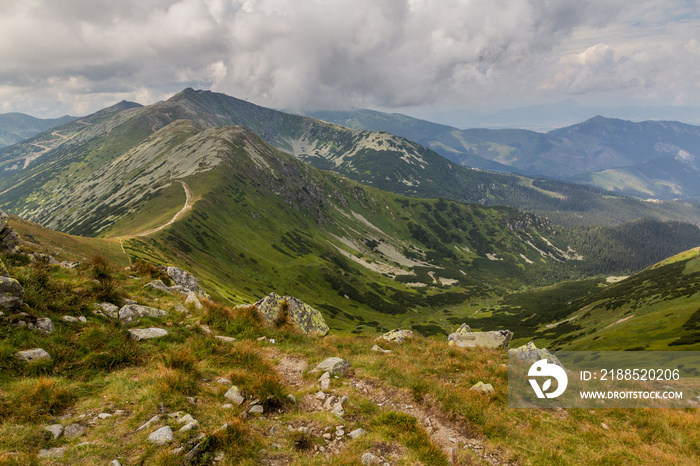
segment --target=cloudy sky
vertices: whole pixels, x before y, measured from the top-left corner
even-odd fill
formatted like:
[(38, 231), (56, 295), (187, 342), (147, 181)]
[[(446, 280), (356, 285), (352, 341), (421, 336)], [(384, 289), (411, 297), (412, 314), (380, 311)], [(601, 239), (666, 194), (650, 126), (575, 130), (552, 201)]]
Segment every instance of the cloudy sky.
[(165, 99), (186, 87), (210, 89), (271, 107), (289, 109), (330, 109), (362, 107), (416, 114), (438, 109), (494, 109), (548, 103), (570, 98), (587, 105), (700, 105), (700, 0), (441, 0), (0, 0), (0, 113), (18, 111), (41, 117), (87, 114), (124, 99), (146, 104)]

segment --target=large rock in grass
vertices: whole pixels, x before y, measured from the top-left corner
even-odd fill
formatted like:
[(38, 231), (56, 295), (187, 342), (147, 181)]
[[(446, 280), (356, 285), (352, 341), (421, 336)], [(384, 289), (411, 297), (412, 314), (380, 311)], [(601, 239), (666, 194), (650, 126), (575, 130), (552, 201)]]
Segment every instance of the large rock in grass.
[(274, 324), (286, 320), (285, 313), (293, 324), (299, 329), (305, 333), (310, 334), (316, 334), (324, 336), (328, 333), (329, 328), (322, 315), (319, 311), (304, 303), (298, 299), (290, 296), (280, 296), (275, 293), (272, 293), (254, 304), (268, 324)]
[(550, 352), (546, 349), (542, 348), (537, 348), (533, 342), (528, 342), (527, 344), (514, 349), (509, 350), (508, 353), (509, 357), (515, 357), (526, 363), (532, 364), (542, 359), (546, 359), (550, 363), (562, 366), (561, 362)]
[(141, 305), (133, 304), (128, 304), (119, 309), (118, 316), (119, 320), (123, 323), (128, 323), (143, 317), (159, 318), (169, 315), (166, 311), (159, 309)]
[(448, 345), (455, 346), (462, 348), (477, 348), (500, 349), (507, 349), (513, 336), (512, 332), (508, 330), (501, 330), (486, 332), (472, 332), (467, 324), (463, 324), (456, 332), (448, 336)]
[(177, 267), (167, 266), (169, 267), (165, 267), (165, 271), (175, 284), (180, 286), (185, 293), (191, 291), (200, 296), (208, 296), (200, 287), (198, 278), (191, 274)]
[(28, 362), (32, 362), (40, 360), (50, 360), (51, 356), (44, 349), (38, 348), (33, 348), (33, 349), (22, 351), (17, 352), (15, 355), (17, 358)]
[(404, 342), (407, 339), (413, 338), (413, 333), (411, 330), (399, 329), (394, 329), (384, 334), (377, 338), (377, 340), (384, 340), (400, 344)]
[(130, 338), (133, 340), (138, 341), (142, 340), (160, 338), (168, 335), (167, 330), (159, 328), (151, 327), (153, 328), (144, 328), (130, 329), (128, 330)]
[(9, 216), (4, 211), (0, 210), (0, 252), (5, 253), (12, 253), (17, 252), (20, 240), (19, 236), (8, 224)]
[(332, 375), (342, 375), (352, 366), (348, 362), (341, 358), (337, 357), (330, 357), (321, 362), (312, 372), (327, 372)]
[(23, 305), (24, 290), (20, 283), (15, 279), (3, 276), (0, 276), (0, 311), (9, 311), (11, 312), (19, 309)]

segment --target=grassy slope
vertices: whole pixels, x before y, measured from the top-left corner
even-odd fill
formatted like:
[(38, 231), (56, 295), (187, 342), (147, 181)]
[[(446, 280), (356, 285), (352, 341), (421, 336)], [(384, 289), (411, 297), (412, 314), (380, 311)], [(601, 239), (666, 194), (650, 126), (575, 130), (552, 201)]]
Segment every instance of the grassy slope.
[[(265, 327), (246, 309), (233, 310), (208, 301), (202, 310), (174, 311), (184, 298), (142, 288), (152, 278), (148, 268), (124, 271), (111, 265), (97, 273), (98, 261), (88, 261), (75, 271), (29, 265), (15, 257), (4, 258), (12, 274), (25, 284), (30, 315), (52, 317), (57, 329), (50, 336), (12, 327), (6, 317), (0, 320), (0, 460), (9, 464), (39, 464), (35, 456), (40, 448), (66, 447), (61, 463), (81, 465), (104, 464), (116, 458), (123, 464), (140, 463), (162, 465), (180, 464), (183, 457), (172, 451), (202, 431), (213, 437), (202, 453), (224, 452), (223, 464), (257, 464), (265, 458), (292, 464), (356, 464), (364, 451), (385, 455), (394, 464), (448, 465), (444, 447), (453, 447), (455, 464), (479, 464), (485, 456), (517, 464), (580, 464), (583, 457), (590, 464), (696, 464), (700, 459), (699, 421), (695, 409), (657, 410), (515, 410), (507, 408), (507, 370), (501, 364), (507, 360), (501, 351), (455, 349), (443, 342), (418, 337), (401, 345), (382, 344), (393, 351), (387, 355), (371, 351), (375, 335), (361, 336), (334, 333), (326, 338), (305, 337), (288, 328)], [(146, 320), (122, 326), (90, 312), (96, 297), (95, 277), (114, 282), (110, 300), (134, 299), (172, 312), (161, 320)], [(350, 374), (331, 381), (331, 393), (348, 396), (343, 421), (316, 407), (317, 375), (307, 371), (327, 356), (341, 356), (353, 364)], [(148, 444), (147, 436), (161, 425), (181, 426), (165, 415), (151, 427), (137, 432), (137, 428), (159, 413), (186, 412), (199, 421), (199, 427), (188, 433), (176, 432), (174, 444), (158, 448)], [(65, 425), (76, 422), (88, 427), (80, 438), (52, 440), (42, 427), (54, 421)], [(168, 329), (170, 335), (157, 341), (133, 342), (126, 337), (127, 327), (161, 326)], [(246, 395), (245, 405), (228, 410), (221, 408), (227, 386), (215, 382), (222, 375), (235, 382)], [(15, 350), (42, 346), (54, 357), (51, 362), (23, 365), (12, 357)], [(362, 438), (331, 443), (321, 435), (328, 426), (332, 433), (340, 421), (347, 432), (361, 427), (368, 432)], [(255, 397), (269, 402), (265, 415), (240, 418)], [(495, 394), (490, 396), (468, 391), (479, 380), (495, 385)], [(222, 343), (201, 330), (198, 323), (207, 324), (215, 334), (236, 337), (236, 343)], [(425, 417), (430, 417), (432, 427), (449, 428), (456, 444), (425, 427)], [(60, 315), (87, 316), (87, 324), (73, 324), (60, 321)], [(290, 364), (303, 364), (295, 372), (297, 379), (290, 379)], [(261, 335), (276, 339), (276, 345), (256, 340)], [(116, 414), (106, 419), (96, 419), (99, 413)], [(315, 453), (314, 446), (327, 448), (327, 453)], [(296, 430), (304, 425), (309, 433), (303, 436)], [(292, 393), (298, 402), (292, 404), (285, 395)], [(230, 428), (213, 434), (225, 422)], [(196, 405), (188, 402), (186, 397), (196, 397)]]

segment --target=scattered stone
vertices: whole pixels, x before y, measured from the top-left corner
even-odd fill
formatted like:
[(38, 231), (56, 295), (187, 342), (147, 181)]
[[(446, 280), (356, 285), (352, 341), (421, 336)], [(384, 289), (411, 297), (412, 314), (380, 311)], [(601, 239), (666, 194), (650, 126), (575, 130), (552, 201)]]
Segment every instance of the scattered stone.
[(134, 304), (128, 304), (119, 309), (118, 316), (121, 323), (128, 323), (144, 317), (159, 318), (169, 315), (166, 311), (160, 309)]
[(321, 380), (319, 384), (322, 391), (325, 391), (329, 389), (330, 385), (330, 379), (328, 378)]
[(318, 381), (320, 382), (327, 379), (330, 379), (330, 373), (327, 371), (323, 373), (321, 377), (319, 377)]
[(117, 460), (113, 460), (110, 462), (110, 466), (121, 466), (121, 463)]
[(377, 457), (373, 454), (369, 452), (367, 452), (362, 455), (361, 460), (362, 465), (367, 465), (378, 464), (380, 461), (378, 457)]
[(176, 285), (180, 285), (185, 292), (192, 291), (201, 296), (206, 296), (206, 294), (200, 287), (198, 278), (183, 270), (176, 267), (169, 266), (164, 269), (167, 274), (173, 281)]
[(156, 422), (161, 418), (157, 415), (153, 417), (148, 421), (144, 424), (142, 425), (136, 430), (137, 432), (142, 430), (148, 427), (155, 422)]
[(185, 399), (188, 403), (192, 405), (196, 405), (197, 404), (197, 400), (196, 397), (185, 397)]
[(609, 430), (609, 426), (606, 424), (601, 422), (601, 427), (606, 430)]
[(232, 383), (230, 379), (223, 377), (221, 377), (217, 379), (217, 383), (224, 385), (231, 385)]
[(62, 320), (66, 322), (73, 323), (77, 323), (80, 321), (75, 317), (65, 315), (67, 316), (62, 316)]
[(152, 443), (159, 446), (173, 441), (174, 437), (172, 429), (168, 426), (164, 426), (155, 431), (149, 435), (148, 440)]
[(287, 398), (291, 403), (296, 404), (296, 399), (293, 394), (289, 394), (288, 393)]
[(64, 437), (69, 438), (75, 438), (80, 436), (84, 433), (86, 429), (83, 425), (75, 423), (76, 424), (71, 424), (65, 427), (63, 433)]
[(333, 408), (332, 413), (338, 417), (342, 417), (345, 413), (344, 409), (342, 405), (342, 404), (339, 403)]
[(194, 420), (194, 421), (188, 423), (181, 428), (180, 427), (179, 432), (186, 432), (195, 428), (199, 427), (199, 425), (198, 421)]
[(96, 310), (100, 311), (107, 316), (115, 319), (119, 318), (119, 307), (111, 303), (103, 302), (95, 305)]
[(226, 404), (222, 404), (221, 407), (223, 409), (232, 409), (233, 407), (234, 406), (230, 403), (224, 403)]
[(411, 330), (395, 329), (384, 334), (377, 338), (377, 340), (382, 339), (388, 341), (394, 342), (399, 344), (403, 343), (407, 339), (413, 338), (413, 333)]
[(361, 428), (357, 428), (359, 429), (354, 430), (348, 434), (349, 437), (353, 439), (355, 439), (365, 434), (367, 432), (363, 429)]
[(141, 329), (129, 329), (130, 338), (136, 341), (144, 340), (149, 339), (160, 338), (169, 334), (165, 329), (157, 328), (143, 328)]
[(40, 317), (36, 319), (36, 323), (27, 327), (31, 330), (39, 331), (43, 333), (48, 334), (52, 333), (55, 329), (53, 323), (50, 318), (44, 317)]
[(188, 424), (197, 421), (189, 414), (185, 414), (187, 415), (182, 416), (178, 419), (178, 423), (183, 424)]
[(97, 416), (98, 419), (103, 420), (112, 417), (112, 414), (106, 413), (101, 413), (97, 415)]
[(242, 396), (238, 387), (234, 385), (225, 393), (224, 397), (230, 400), (237, 405), (241, 405), (245, 400), (243, 396)]
[(160, 280), (156, 280), (151, 282), (144, 285), (144, 288), (148, 287), (162, 291), (169, 294), (173, 294), (172, 293), (169, 287), (164, 283)]
[(346, 361), (338, 357), (330, 357), (320, 363), (313, 371), (319, 372), (323, 372), (327, 371), (332, 375), (343, 375), (346, 371), (346, 370), (352, 366)]
[(264, 410), (263, 406), (261, 405), (253, 405), (248, 412), (251, 414), (263, 414)]
[(330, 395), (325, 401), (323, 405), (324, 409), (327, 410), (331, 410), (337, 398), (336, 396)]
[(318, 400), (325, 400), (326, 396), (326, 394), (322, 391), (318, 391), (315, 397)]
[(202, 310), (203, 306), (199, 300), (196, 293), (192, 291), (188, 291), (190, 292), (187, 292), (187, 296), (185, 301), (185, 305), (194, 305), (195, 309)]
[(28, 362), (32, 362), (40, 360), (51, 360), (51, 356), (44, 349), (38, 348), (34, 348), (32, 349), (18, 352), (14, 355), (18, 358)]
[(375, 345), (372, 346), (371, 350), (376, 352), (387, 353), (391, 353), (391, 350), (386, 350), (375, 344)]
[(15, 279), (4, 276), (0, 276), (0, 310), (13, 311), (20, 309), (23, 303), (24, 294), (24, 290), (20, 283)]
[(180, 303), (176, 303), (174, 307), (174, 309), (175, 311), (180, 313), (189, 314), (190, 312), (184, 305)]
[(81, 323), (85, 323), (87, 322), (87, 318), (83, 316), (79, 316), (78, 319)]
[(115, 411), (114, 412), (114, 416), (121, 416), (126, 414), (124, 410), (119, 409)]
[(305, 333), (310, 334), (318, 334), (322, 336), (327, 335), (329, 328), (322, 315), (319, 311), (304, 303), (298, 299), (290, 296), (280, 296), (275, 293), (272, 293), (254, 304), (268, 324), (272, 324), (281, 317), (281, 313), (285, 306), (290, 321), (294, 323), (296, 327)]
[(42, 449), (38, 452), (38, 458), (58, 458), (62, 457), (65, 452), (65, 447), (56, 447), (58, 448)]
[(528, 342), (527, 344), (517, 348), (509, 350), (508, 353), (509, 357), (515, 357), (526, 363), (532, 364), (542, 359), (546, 359), (550, 363), (563, 367), (560, 361), (550, 352), (546, 348), (538, 349), (533, 342)]
[(228, 343), (232, 343), (236, 341), (237, 340), (233, 337), (231, 337), (219, 335), (217, 336), (215, 336), (215, 338), (221, 341)]
[(507, 349), (513, 336), (512, 332), (508, 330), (501, 330), (486, 332), (472, 332), (468, 325), (462, 324), (456, 331), (448, 336), (448, 345), (463, 348), (486, 348), (495, 349), (499, 348), (503, 349)]
[(64, 431), (64, 429), (62, 425), (58, 424), (54, 424), (54, 425), (45, 426), (44, 429), (52, 434), (54, 440), (60, 438)]
[(469, 389), (472, 391), (474, 391), (491, 394), (494, 393), (494, 389), (492, 385), (490, 384), (486, 384), (481, 381), (479, 381)]
[(208, 335), (212, 335), (213, 333), (209, 326), (204, 324), (200, 324), (200, 328), (204, 334)]

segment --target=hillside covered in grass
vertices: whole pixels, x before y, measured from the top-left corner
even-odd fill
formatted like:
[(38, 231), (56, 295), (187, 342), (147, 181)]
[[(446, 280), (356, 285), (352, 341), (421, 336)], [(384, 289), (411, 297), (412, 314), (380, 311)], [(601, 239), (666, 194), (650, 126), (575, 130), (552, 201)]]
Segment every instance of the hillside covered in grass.
[[(591, 464), (695, 464), (699, 459), (698, 419), (694, 408), (670, 410), (516, 410), (507, 408), (507, 357), (502, 351), (450, 347), (445, 339), (428, 339), (417, 335), (401, 344), (375, 340), (379, 333), (356, 335), (335, 332), (325, 337), (306, 335), (284, 320), (267, 326), (253, 306), (232, 307), (200, 297), (201, 309), (181, 295), (145, 286), (157, 279), (169, 286), (168, 276), (144, 260), (125, 267), (96, 254), (72, 268), (49, 264), (47, 256), (30, 257), (31, 245), (23, 244), (22, 253), (1, 256), (11, 276), (18, 279), (25, 289), (23, 312), (6, 312), (0, 318), (0, 459), (6, 464), (136, 464), (174, 465), (179, 464), (356, 464), (373, 458), (395, 464), (579, 464), (584, 457)], [(123, 321), (98, 312), (107, 302), (120, 307), (129, 300), (163, 310), (168, 315)], [(328, 357), (343, 357), (351, 368), (330, 378), (325, 389), (312, 369)], [(156, 326), (168, 332), (160, 338), (135, 341), (129, 331)], [(32, 348), (43, 348), (51, 358), (28, 363), (18, 359), (15, 353)], [(49, 318), (54, 329), (46, 333), (17, 323)], [(493, 395), (470, 390), (479, 380), (494, 385)], [(173, 437), (160, 443), (154, 433), (170, 430)], [(42, 238), (35, 238), (50, 252), (61, 258)], [(391, 352), (372, 351), (374, 343)], [(93, 239), (95, 249), (106, 243)]]

